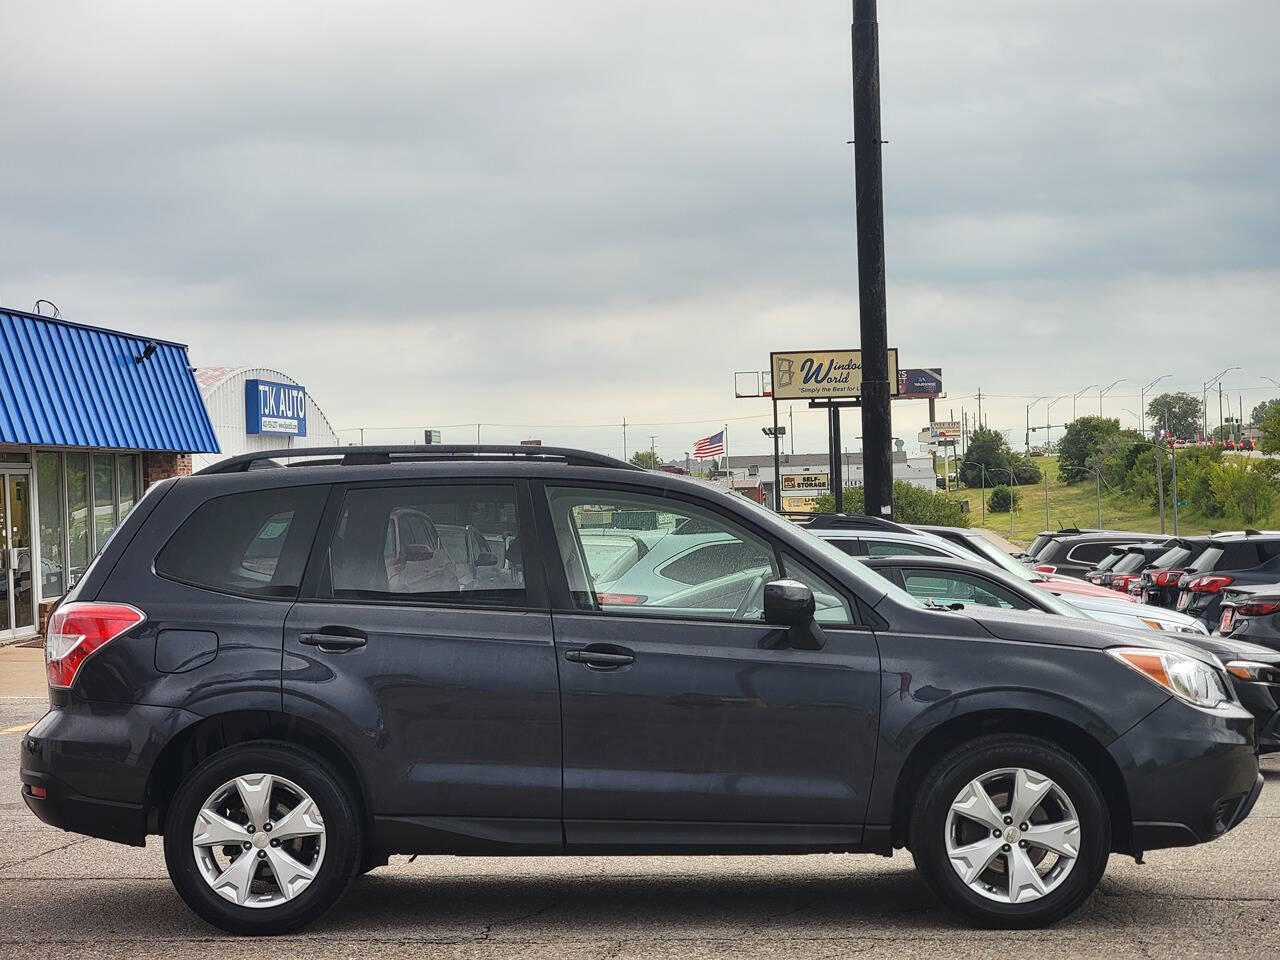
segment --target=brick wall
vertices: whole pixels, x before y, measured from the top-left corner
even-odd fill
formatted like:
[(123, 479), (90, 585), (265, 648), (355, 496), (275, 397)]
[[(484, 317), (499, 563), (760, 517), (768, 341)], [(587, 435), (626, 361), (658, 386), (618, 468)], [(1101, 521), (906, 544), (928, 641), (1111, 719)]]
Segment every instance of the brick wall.
[(143, 483), (144, 489), (161, 480), (175, 476), (189, 476), (192, 471), (192, 458), (190, 453), (161, 452), (149, 451), (142, 454)]

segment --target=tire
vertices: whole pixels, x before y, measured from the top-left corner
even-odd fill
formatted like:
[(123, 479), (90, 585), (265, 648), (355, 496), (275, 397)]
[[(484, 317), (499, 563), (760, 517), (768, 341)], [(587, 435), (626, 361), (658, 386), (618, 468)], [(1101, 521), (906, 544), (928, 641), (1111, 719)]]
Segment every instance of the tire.
[[(361, 819), (351, 789), (322, 758), (296, 745), (270, 741), (256, 741), (223, 750), (207, 758), (184, 778), (167, 810), (164, 834), (165, 860), (172, 882), (187, 906), (209, 923), (234, 934), (273, 935), (297, 929), (318, 918), (344, 895), (364, 858)], [(193, 843), (198, 828), (202, 838), (219, 838), (197, 850)], [(253, 818), (246, 795), (251, 796), (260, 817)], [(225, 797), (225, 803), (213, 804), (201, 813), (213, 796)], [(277, 835), (296, 834), (283, 840), (269, 838), (274, 827)], [(223, 894), (214, 889), (215, 879), (224, 879)], [(252, 819), (264, 819), (247, 834)], [(286, 874), (287, 884), (275, 879)]]
[[(994, 928), (1033, 928), (1051, 924), (1077, 909), (1095, 888), (1107, 866), (1111, 842), (1111, 822), (1104, 796), (1092, 776), (1072, 755), (1048, 741), (1020, 735), (990, 735), (960, 745), (939, 760), (924, 779), (910, 824), (909, 844), (918, 870), (942, 901), (971, 925)], [(1016, 771), (1023, 771), (1021, 806), (1032, 811), (1025, 823), (1030, 828), (1024, 838), (1020, 823), (1005, 823), (1005, 817), (1013, 813)], [(997, 809), (984, 805), (971, 786), (976, 780)], [(987, 867), (978, 870), (994, 848), (995, 854)], [(953, 803), (974, 814), (953, 812)], [(1071, 834), (1072, 819), (1078, 824), (1078, 832)], [(1036, 871), (1039, 886), (1027, 869)], [(1057, 852), (1040, 845), (1053, 843)], [(995, 827), (1004, 832), (995, 838)], [(1074, 848), (1075, 858), (1065, 855)]]

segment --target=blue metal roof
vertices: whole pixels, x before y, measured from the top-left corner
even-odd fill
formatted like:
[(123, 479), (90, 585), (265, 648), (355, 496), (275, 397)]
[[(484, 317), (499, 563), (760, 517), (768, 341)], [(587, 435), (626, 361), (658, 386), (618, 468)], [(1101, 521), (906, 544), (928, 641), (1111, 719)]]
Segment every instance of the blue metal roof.
[[(117, 332), (0, 308), (0, 443), (213, 453), (220, 452), (216, 436), (189, 365), (186, 345)], [(145, 360), (137, 362), (149, 342), (157, 343), (155, 352)]]

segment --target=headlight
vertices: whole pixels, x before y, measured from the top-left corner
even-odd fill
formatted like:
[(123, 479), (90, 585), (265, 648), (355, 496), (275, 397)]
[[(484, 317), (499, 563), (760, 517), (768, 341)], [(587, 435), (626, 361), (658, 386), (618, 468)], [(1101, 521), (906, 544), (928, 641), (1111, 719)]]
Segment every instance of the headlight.
[(1142, 648), (1116, 648), (1107, 650), (1111, 655), (1180, 699), (1197, 706), (1212, 709), (1232, 699), (1219, 672), (1201, 661), (1178, 653)]
[(1275, 665), (1245, 660), (1233, 660), (1226, 664), (1227, 672), (1233, 676), (1247, 681), (1275, 683), (1280, 681), (1280, 672)]

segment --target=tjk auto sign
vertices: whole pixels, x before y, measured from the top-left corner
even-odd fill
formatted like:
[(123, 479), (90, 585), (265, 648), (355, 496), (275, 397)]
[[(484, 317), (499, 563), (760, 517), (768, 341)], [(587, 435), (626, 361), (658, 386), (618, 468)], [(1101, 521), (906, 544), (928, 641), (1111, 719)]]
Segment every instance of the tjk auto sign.
[(246, 380), (246, 430), (248, 434), (280, 434), (294, 436), (306, 436), (306, 416), (307, 404), (305, 388), (299, 385), (254, 379)]

